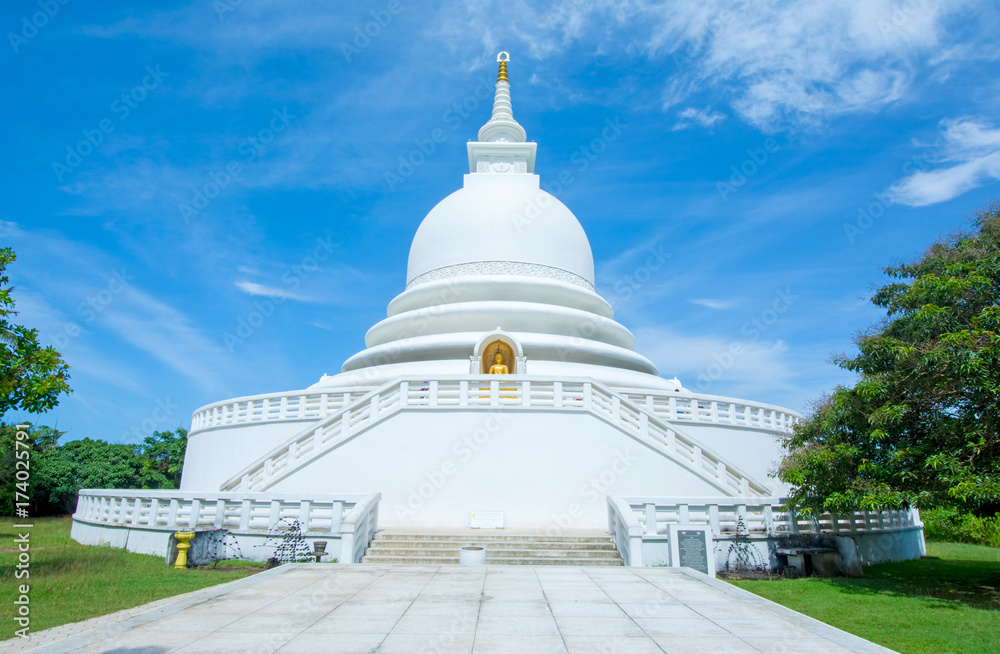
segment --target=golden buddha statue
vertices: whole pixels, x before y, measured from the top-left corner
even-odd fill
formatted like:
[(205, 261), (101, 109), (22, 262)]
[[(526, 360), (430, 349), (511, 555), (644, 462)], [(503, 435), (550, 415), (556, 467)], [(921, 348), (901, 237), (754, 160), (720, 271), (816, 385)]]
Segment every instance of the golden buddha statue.
[(503, 355), (498, 352), (494, 358), (494, 365), (491, 366), (487, 374), (510, 374), (507, 366), (503, 362)]

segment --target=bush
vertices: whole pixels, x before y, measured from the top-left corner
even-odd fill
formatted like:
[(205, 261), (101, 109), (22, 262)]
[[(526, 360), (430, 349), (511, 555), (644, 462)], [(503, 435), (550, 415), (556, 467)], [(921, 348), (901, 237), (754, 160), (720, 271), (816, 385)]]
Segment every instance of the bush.
[(969, 543), (996, 547), (1000, 547), (1000, 514), (983, 517), (968, 513), (963, 513), (955, 508), (938, 508), (924, 511), (920, 513), (924, 526), (925, 539), (931, 540)]

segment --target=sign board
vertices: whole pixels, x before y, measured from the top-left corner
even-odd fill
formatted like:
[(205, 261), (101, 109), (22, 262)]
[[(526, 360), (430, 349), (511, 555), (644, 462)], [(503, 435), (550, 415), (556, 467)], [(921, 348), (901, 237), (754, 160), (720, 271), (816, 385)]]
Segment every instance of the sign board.
[(710, 576), (715, 576), (715, 564), (712, 534), (709, 527), (705, 525), (695, 525), (671, 524), (669, 528), (671, 563), (672, 567), (687, 567)]
[(504, 529), (504, 513), (493, 511), (477, 512), (471, 513), (471, 528), (494, 529)]

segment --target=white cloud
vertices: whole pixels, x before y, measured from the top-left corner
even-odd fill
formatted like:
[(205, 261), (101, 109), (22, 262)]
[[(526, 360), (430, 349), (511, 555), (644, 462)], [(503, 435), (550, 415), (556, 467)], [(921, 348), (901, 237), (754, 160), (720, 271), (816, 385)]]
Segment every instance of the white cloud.
[(726, 119), (726, 115), (720, 112), (712, 111), (710, 106), (703, 109), (696, 109), (692, 106), (678, 113), (679, 120), (672, 128), (673, 131), (682, 130), (690, 128), (693, 124), (697, 124), (710, 129), (713, 125)]
[[(766, 402), (769, 395), (794, 389), (795, 366), (787, 343), (781, 340), (769, 341), (761, 340), (752, 342), (742, 338), (727, 339), (713, 335), (688, 336), (665, 328), (644, 328), (636, 330), (637, 349), (657, 364), (661, 376), (669, 378), (675, 376), (691, 391), (739, 397), (749, 397)], [(732, 354), (734, 345), (739, 346), (737, 355)]]
[(133, 288), (126, 291), (121, 298), (105, 310), (104, 323), (125, 341), (146, 352), (189, 379), (193, 385), (207, 393), (215, 393), (226, 386), (222, 380), (230, 376), (233, 361), (221, 346), (221, 334), (218, 343), (210, 341), (191, 322), (187, 316), (167, 304)]
[(694, 304), (717, 310), (732, 308), (735, 304), (734, 302), (727, 300), (720, 300), (705, 298), (700, 299), (690, 299), (689, 302)]
[(889, 191), (894, 202), (911, 206), (924, 206), (947, 201), (993, 180), (1000, 180), (1000, 130), (976, 119), (965, 118), (957, 120), (941, 122), (942, 137), (937, 159), (944, 165), (933, 170), (922, 170), (911, 174), (890, 187)]
[(250, 295), (256, 296), (279, 297), (284, 299), (305, 300), (305, 298), (294, 294), (285, 289), (267, 286), (257, 283), (243, 280), (239, 280), (234, 283), (236, 287)]
[(946, 29), (944, 24), (974, 0), (923, 0), (914, 3), (895, 0), (758, 0), (754, 2), (654, 0), (594, 0), (585, 3), (565, 0), (541, 9), (520, 0), (493, 3), (468, 1), (464, 12), (451, 9), (440, 18), (440, 37), (453, 37), (452, 43), (464, 43), (470, 32), (491, 35), (483, 41), (487, 51), (497, 42), (496, 25), (502, 22), (509, 25), (505, 48), (527, 50), (533, 58), (543, 60), (568, 52), (579, 52), (578, 58), (603, 53), (646, 56), (666, 69), (663, 99), (668, 108), (706, 90), (723, 93), (743, 119), (767, 131), (810, 127), (831, 116), (876, 110), (903, 97), (918, 70), (958, 41)]

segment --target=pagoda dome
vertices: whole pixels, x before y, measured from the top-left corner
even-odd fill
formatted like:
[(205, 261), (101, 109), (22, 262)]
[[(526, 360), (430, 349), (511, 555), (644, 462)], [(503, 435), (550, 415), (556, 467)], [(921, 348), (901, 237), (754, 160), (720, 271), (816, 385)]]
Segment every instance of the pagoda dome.
[(464, 187), (448, 196), (432, 209), (419, 226), (410, 249), (407, 271), (407, 286), (449, 277), (486, 274), (503, 274), (556, 279), (594, 290), (594, 267), (592, 251), (584, 230), (575, 216), (561, 201), (539, 187), (539, 179), (535, 174), (513, 174), (466, 175)]

